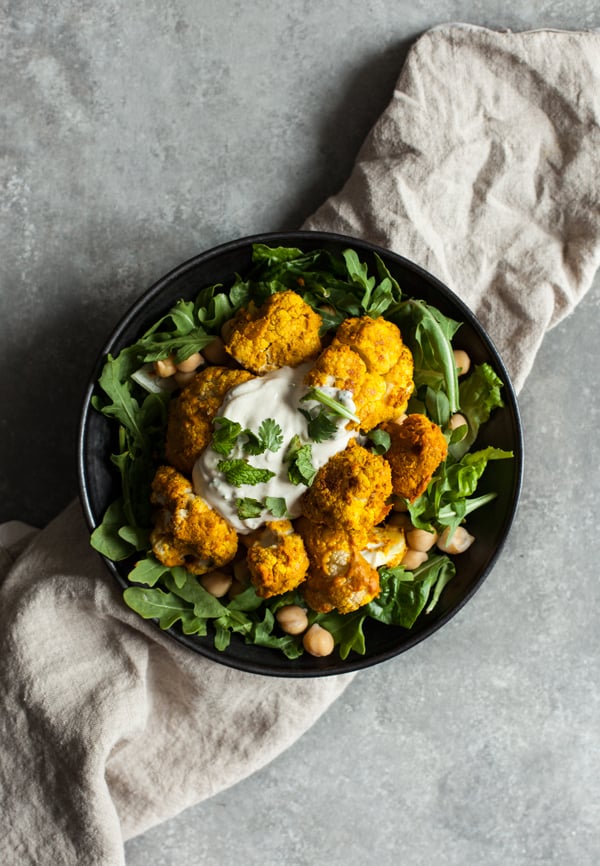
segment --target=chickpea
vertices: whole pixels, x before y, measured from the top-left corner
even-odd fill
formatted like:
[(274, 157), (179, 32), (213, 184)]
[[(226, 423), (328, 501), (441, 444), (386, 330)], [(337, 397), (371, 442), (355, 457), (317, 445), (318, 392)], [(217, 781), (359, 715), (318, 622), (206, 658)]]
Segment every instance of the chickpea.
[(221, 338), (224, 343), (226, 343), (233, 332), (234, 328), (234, 322), (232, 318), (224, 323), (221, 329)]
[(408, 512), (392, 511), (387, 521), (387, 524), (408, 531), (412, 526)]
[(195, 352), (186, 359), (180, 362), (176, 366), (178, 371), (185, 373), (193, 373), (203, 362), (203, 357), (199, 352)]
[(438, 537), (438, 533), (434, 531), (429, 531), (421, 529), (411, 529), (406, 534), (407, 545), (413, 550), (420, 552), (427, 552), (433, 547), (436, 542)]
[(468, 354), (463, 350), (457, 349), (453, 351), (455, 363), (457, 368), (459, 377), (467, 374), (470, 368), (471, 360)]
[(235, 579), (244, 586), (246, 586), (250, 583), (251, 573), (246, 560), (242, 559), (234, 562), (233, 569)]
[(405, 499), (399, 496), (393, 495), (392, 500), (392, 511), (397, 512), (403, 513), (408, 511), (408, 507), (406, 503)]
[(195, 376), (195, 371), (187, 372), (177, 371), (174, 375), (174, 379), (177, 385), (181, 388), (185, 387)]
[(229, 598), (233, 599), (243, 592), (244, 592), (247, 587), (234, 578), (229, 589), (228, 594)]
[(226, 365), (231, 359), (225, 349), (223, 340), (219, 337), (214, 337), (216, 338), (202, 350), (202, 354), (207, 362), (213, 365)]
[(154, 362), (154, 369), (157, 375), (162, 378), (168, 378), (176, 373), (177, 369), (171, 356)]
[(454, 430), (462, 426), (468, 426), (468, 422), (464, 415), (460, 413), (454, 413), (450, 418), (448, 423), (449, 429)]
[(459, 554), (467, 550), (475, 540), (474, 536), (470, 535), (464, 527), (459, 526), (452, 532), (451, 528), (447, 527), (442, 533), (437, 543), (438, 548), (444, 552), (452, 555)]
[(276, 619), (283, 631), (291, 635), (296, 635), (300, 634), (306, 630), (308, 626), (308, 618), (305, 610), (298, 605), (285, 605), (276, 612)]
[(409, 570), (413, 570), (422, 564), (427, 560), (428, 556), (427, 551), (421, 551), (408, 548), (401, 562), (402, 566)]
[(334, 639), (330, 632), (315, 623), (305, 633), (303, 637), (303, 645), (305, 650), (310, 654), (316, 657), (322, 657), (330, 655), (333, 651), (334, 647)]
[(200, 584), (212, 595), (217, 598), (221, 598), (227, 594), (232, 584), (232, 576), (220, 571), (212, 571), (200, 576)]

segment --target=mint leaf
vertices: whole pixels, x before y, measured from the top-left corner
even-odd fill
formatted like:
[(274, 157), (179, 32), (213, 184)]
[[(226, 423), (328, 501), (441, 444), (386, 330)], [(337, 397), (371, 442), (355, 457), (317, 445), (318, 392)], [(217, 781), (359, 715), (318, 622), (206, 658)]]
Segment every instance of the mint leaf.
[(236, 506), (238, 515), (242, 520), (259, 517), (264, 509), (262, 502), (252, 498), (238, 498), (236, 501)]
[(267, 510), (274, 516), (279, 519), (282, 519), (290, 517), (285, 499), (282, 497), (271, 497), (267, 496), (264, 500), (264, 504)]
[(230, 459), (228, 460), (221, 460), (217, 465), (217, 469), (223, 473), (228, 483), (236, 487), (244, 485), (254, 485), (266, 482), (276, 474), (270, 470), (260, 468), (252, 466), (245, 459)]

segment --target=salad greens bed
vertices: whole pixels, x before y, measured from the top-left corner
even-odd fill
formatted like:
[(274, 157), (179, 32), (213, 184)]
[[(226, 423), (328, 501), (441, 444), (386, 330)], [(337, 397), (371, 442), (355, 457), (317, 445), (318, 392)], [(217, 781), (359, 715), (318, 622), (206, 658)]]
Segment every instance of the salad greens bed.
[[(229, 286), (218, 284), (202, 289), (194, 300), (180, 300), (134, 344), (107, 358), (98, 383), (102, 393), (93, 396), (93, 407), (115, 422), (118, 430), (118, 450), (110, 457), (120, 475), (122, 495), (110, 505), (90, 540), (95, 549), (112, 561), (131, 561), (130, 584), (124, 592), (125, 602), (142, 617), (157, 620), (163, 630), (177, 625), (185, 635), (212, 635), (216, 649), (225, 650), (235, 632), (247, 643), (279, 649), (291, 660), (303, 654), (301, 638), (282, 634), (275, 621), (276, 610), (286, 604), (306, 605), (299, 590), (265, 600), (250, 586), (230, 601), (213, 597), (184, 567), (166, 567), (151, 555), (149, 537), (151, 526), (150, 484), (163, 452), (170, 390), (148, 388), (142, 374), (145, 365), (172, 355), (177, 364), (208, 345), (232, 316), (252, 299), (258, 304), (274, 293), (292, 288), (323, 317), (322, 334), (336, 328), (346, 317), (382, 316), (398, 325), (415, 361), (415, 388), (407, 412), (423, 412), (444, 429), (450, 451), (423, 494), (407, 505), (413, 525), (420, 528), (457, 527), (471, 511), (489, 502), (495, 494), (475, 495), (478, 482), (489, 461), (511, 457), (513, 453), (492, 447), (471, 451), (479, 430), (496, 407), (502, 407), (501, 382), (487, 362), (477, 366), (459, 382), (451, 343), (460, 325), (421, 300), (403, 296), (400, 286), (378, 255), (373, 274), (352, 248), (337, 256), (323, 249), (307, 252), (291, 247), (270, 247), (256, 243), (253, 248), (253, 264), (248, 275), (236, 275)], [(455, 566), (449, 555), (432, 553), (424, 564), (411, 571), (403, 567), (379, 568), (381, 593), (372, 601), (351, 614), (309, 612), (309, 624), (317, 622), (332, 633), (342, 660), (352, 651), (365, 654), (364, 622), (369, 619), (410, 629), (421, 613), (433, 610), (445, 586), (455, 576)], [(460, 411), (469, 423), (451, 431), (447, 425), (452, 414)], [(373, 431), (371, 446), (381, 453), (386, 447), (385, 438)]]

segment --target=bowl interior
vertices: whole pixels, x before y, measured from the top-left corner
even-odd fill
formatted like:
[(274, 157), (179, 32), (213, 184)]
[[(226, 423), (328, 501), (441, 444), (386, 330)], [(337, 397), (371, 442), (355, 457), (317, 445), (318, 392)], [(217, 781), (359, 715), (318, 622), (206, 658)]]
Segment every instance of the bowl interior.
[[(302, 677), (344, 673), (380, 662), (408, 649), (439, 628), (463, 606), (485, 579), (501, 551), (514, 517), (521, 486), (523, 462), (522, 430), (515, 394), (505, 367), (490, 339), (468, 308), (442, 283), (419, 267), (398, 255), (354, 238), (318, 232), (293, 232), (254, 236), (223, 245), (187, 261), (152, 286), (133, 306), (113, 331), (96, 364), (85, 397), (80, 429), (78, 458), (81, 499), (90, 529), (99, 524), (106, 508), (119, 493), (117, 477), (108, 458), (114, 448), (114, 428), (105, 417), (91, 408), (90, 403), (107, 352), (116, 355), (120, 349), (133, 342), (180, 298), (191, 299), (204, 287), (221, 282), (227, 284), (232, 275), (249, 269), (253, 243), (295, 246), (308, 250), (323, 248), (336, 252), (352, 247), (370, 264), (376, 251), (399, 282), (404, 294), (422, 299), (440, 309), (442, 313), (463, 323), (454, 340), (454, 345), (467, 351), (474, 363), (488, 362), (504, 383), (504, 407), (495, 411), (481, 433), (475, 447), (491, 445), (514, 452), (514, 460), (490, 461), (478, 488), (478, 494), (493, 490), (498, 494), (493, 506), (476, 511), (469, 518), (469, 528), (478, 541), (457, 559), (457, 575), (445, 588), (438, 604), (431, 614), (421, 616), (411, 630), (367, 620), (365, 627), (367, 650), (364, 656), (352, 652), (343, 662), (335, 654), (321, 660), (305, 654), (293, 662), (275, 650), (247, 645), (236, 634), (225, 652), (215, 651), (210, 637), (185, 636), (176, 626), (167, 631), (173, 638), (206, 657), (244, 671), (277, 676)], [(132, 563), (104, 561), (123, 589), (129, 585), (126, 577)]]

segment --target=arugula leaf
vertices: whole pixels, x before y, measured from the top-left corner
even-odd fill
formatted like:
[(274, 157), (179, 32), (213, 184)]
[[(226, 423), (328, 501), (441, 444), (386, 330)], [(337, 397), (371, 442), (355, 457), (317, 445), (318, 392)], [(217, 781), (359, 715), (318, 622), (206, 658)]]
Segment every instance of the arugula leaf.
[(180, 621), (189, 628), (195, 626), (196, 617), (193, 610), (188, 603), (177, 595), (170, 592), (166, 592), (159, 588), (128, 587), (123, 593), (123, 597), (127, 605), (145, 619), (157, 619), (161, 629), (171, 628), (176, 622)]
[[(436, 555), (429, 557), (427, 561), (412, 571), (408, 571), (401, 566), (390, 569), (384, 568), (379, 569), (381, 591), (378, 597), (367, 604), (364, 609), (370, 617), (386, 624), (397, 625), (407, 628), (411, 628), (420, 614), (427, 606), (431, 597), (431, 603), (427, 609), (432, 610), (440, 595), (443, 588), (456, 573), (455, 565), (448, 556)], [(439, 591), (433, 592), (439, 582), (440, 586)]]
[(383, 454), (387, 452), (391, 445), (391, 438), (389, 432), (376, 428), (367, 433), (367, 437), (373, 444), (373, 451), (377, 454)]
[(310, 623), (316, 622), (331, 633), (338, 648), (341, 659), (346, 659), (352, 649), (363, 656), (366, 650), (363, 628), (364, 621), (367, 617), (366, 606), (348, 614), (341, 614), (335, 611), (325, 614), (319, 614), (309, 618)]
[(114, 561), (122, 561), (132, 554), (135, 549), (131, 543), (120, 536), (119, 531), (121, 527), (127, 524), (127, 519), (124, 511), (122, 499), (118, 499), (109, 505), (100, 524), (95, 528), (91, 535), (90, 542), (93, 548), (101, 554)]
[(247, 460), (241, 459), (228, 459), (217, 462), (217, 469), (223, 473), (228, 483), (235, 487), (246, 485), (252, 486), (257, 484), (266, 482), (277, 473), (270, 470), (256, 467), (249, 464)]
[[(420, 392), (424, 388), (429, 388), (433, 392), (443, 391), (448, 405), (436, 404), (434, 408), (437, 416), (432, 419), (442, 426), (446, 424), (450, 415), (459, 411), (459, 389), (457, 373), (452, 346), (452, 340), (461, 324), (445, 316), (438, 310), (422, 301), (414, 299), (409, 299), (398, 306), (390, 317), (401, 329), (405, 339), (409, 344), (414, 358), (415, 372), (414, 378), (416, 391)], [(429, 394), (430, 404), (433, 397)]]
[(501, 394), (502, 382), (488, 363), (484, 363), (474, 367), (473, 371), (460, 382), (460, 402), (461, 412), (467, 420), (468, 430), (465, 436), (458, 441), (450, 443), (453, 456), (458, 459), (470, 449), (476, 440), (480, 427), (488, 421), (493, 410), (504, 405)]

